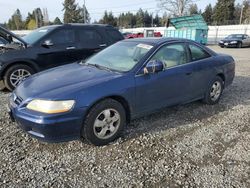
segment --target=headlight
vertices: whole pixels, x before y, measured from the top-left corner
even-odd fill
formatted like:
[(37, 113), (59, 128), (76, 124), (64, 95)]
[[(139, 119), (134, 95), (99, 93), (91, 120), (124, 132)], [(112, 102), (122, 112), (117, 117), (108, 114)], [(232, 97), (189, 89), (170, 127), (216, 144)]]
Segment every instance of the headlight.
[(229, 43), (233, 44), (236, 44), (238, 42), (236, 41), (233, 41)]
[(223, 41), (219, 41), (219, 43), (225, 43)]
[(75, 103), (75, 101), (74, 100), (58, 101), (52, 101), (46, 100), (34, 99), (36, 100), (32, 100), (27, 106), (28, 109), (39, 112), (50, 114), (61, 113), (69, 111), (72, 109)]

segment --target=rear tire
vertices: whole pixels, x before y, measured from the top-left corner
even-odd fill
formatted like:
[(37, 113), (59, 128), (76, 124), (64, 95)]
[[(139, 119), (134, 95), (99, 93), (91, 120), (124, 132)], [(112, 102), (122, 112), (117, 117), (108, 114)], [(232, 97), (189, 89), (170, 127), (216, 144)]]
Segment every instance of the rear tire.
[(237, 45), (237, 48), (242, 48), (242, 43), (240, 41)]
[(4, 83), (7, 89), (11, 91), (12, 91), (24, 80), (36, 72), (30, 67), (26, 65), (18, 64), (19, 65), (14, 65), (7, 69), (4, 76)]
[(204, 103), (211, 105), (217, 104), (219, 101), (223, 92), (224, 86), (224, 82), (221, 77), (217, 76), (216, 76), (209, 85), (209, 86), (205, 94), (205, 96), (203, 100)]
[(120, 136), (121, 133), (126, 123), (126, 113), (124, 108), (118, 101), (111, 99), (106, 99), (102, 101), (93, 106), (87, 115), (81, 132), (81, 136), (83, 137), (90, 143), (97, 146), (105, 145), (113, 141)]

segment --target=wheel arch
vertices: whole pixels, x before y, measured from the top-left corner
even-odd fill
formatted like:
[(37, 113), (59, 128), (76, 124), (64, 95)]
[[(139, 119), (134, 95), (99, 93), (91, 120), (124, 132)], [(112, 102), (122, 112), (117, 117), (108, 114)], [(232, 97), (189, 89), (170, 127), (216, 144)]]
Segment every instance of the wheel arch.
[(5, 67), (4, 68), (1, 75), (1, 78), (3, 78), (7, 70), (11, 67), (17, 65), (26, 65), (30, 67), (36, 72), (40, 71), (39, 70), (39, 68), (34, 62), (27, 60), (22, 60), (18, 61), (15, 61), (11, 63), (10, 63)]
[(224, 84), (226, 80), (224, 73), (218, 73), (217, 76), (218, 76), (223, 80)]
[(111, 96), (107, 96), (100, 99), (91, 104), (87, 110), (87, 112), (85, 116), (86, 117), (89, 113), (89, 112), (95, 105), (104, 100), (108, 99), (112, 99), (120, 103), (124, 108), (126, 115), (126, 121), (128, 124), (131, 120), (131, 109), (129, 104), (127, 100), (123, 97), (119, 95), (109, 95)]

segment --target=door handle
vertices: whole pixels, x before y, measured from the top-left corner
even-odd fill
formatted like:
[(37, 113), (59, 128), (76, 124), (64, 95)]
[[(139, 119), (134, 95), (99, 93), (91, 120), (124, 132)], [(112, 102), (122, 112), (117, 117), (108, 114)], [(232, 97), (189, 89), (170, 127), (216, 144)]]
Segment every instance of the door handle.
[(107, 44), (100, 44), (99, 47), (107, 47)]
[(66, 50), (69, 50), (76, 49), (76, 47), (70, 46), (71, 47), (67, 47)]
[(187, 72), (186, 75), (191, 75), (193, 73), (191, 72)]

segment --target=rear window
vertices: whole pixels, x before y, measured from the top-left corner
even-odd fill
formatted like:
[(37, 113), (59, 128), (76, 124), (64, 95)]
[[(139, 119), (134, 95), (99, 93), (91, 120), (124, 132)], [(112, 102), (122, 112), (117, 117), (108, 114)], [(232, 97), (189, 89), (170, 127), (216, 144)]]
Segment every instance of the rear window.
[(114, 29), (106, 29), (107, 34), (111, 41), (114, 43), (123, 39), (123, 37), (120, 32)]

